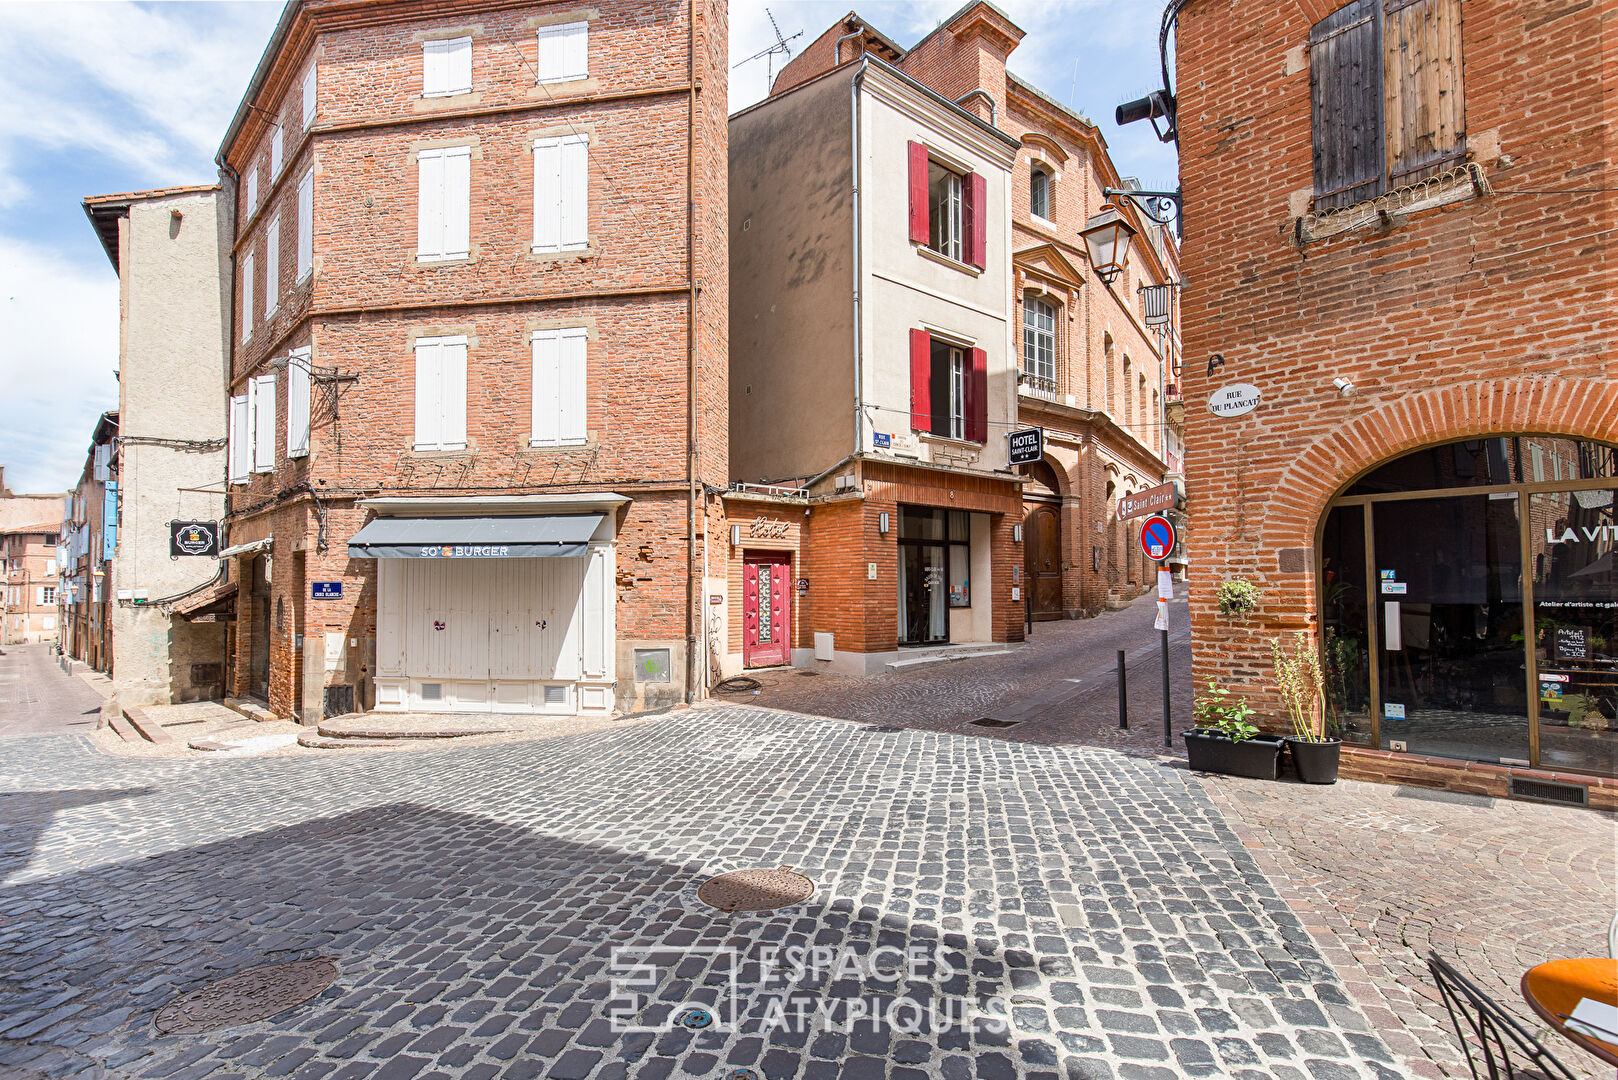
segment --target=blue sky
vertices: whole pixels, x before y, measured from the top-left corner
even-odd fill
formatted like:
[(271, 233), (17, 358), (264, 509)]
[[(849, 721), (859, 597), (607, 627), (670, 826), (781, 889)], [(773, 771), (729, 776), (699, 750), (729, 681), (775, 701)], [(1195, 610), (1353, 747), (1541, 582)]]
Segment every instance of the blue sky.
[[(0, 66), (0, 463), (13, 490), (61, 490), (76, 481), (97, 415), (117, 405), (117, 278), (78, 203), (83, 196), (214, 180), (216, 148), (282, 8), (280, 2), (133, 3), (127, 2), (0, 3), (0, 40), (30, 43)], [(1011, 71), (1099, 123), (1122, 175), (1138, 175), (1146, 186), (1175, 186), (1173, 149), (1159, 144), (1146, 124), (1119, 129), (1111, 121), (1114, 105), (1158, 87), (1156, 38), (1162, 6), (1158, 0), (999, 0), (999, 5), (1028, 33), (1010, 60)], [(732, 63), (773, 42), (766, 7), (796, 48), (805, 45), (853, 7), (873, 26), (907, 48), (960, 6), (962, 0), (731, 2)], [(755, 60), (731, 71), (731, 110), (753, 103), (766, 93), (766, 61)]]

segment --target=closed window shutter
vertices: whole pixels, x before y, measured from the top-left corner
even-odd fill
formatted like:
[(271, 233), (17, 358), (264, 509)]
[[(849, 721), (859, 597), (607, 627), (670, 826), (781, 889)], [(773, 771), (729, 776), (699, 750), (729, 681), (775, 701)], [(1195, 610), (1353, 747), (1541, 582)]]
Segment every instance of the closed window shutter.
[(267, 226), (266, 241), (265, 312), (267, 318), (275, 312), (278, 303), (280, 219), (278, 215), (271, 218)]
[(1459, 0), (1386, 0), (1384, 22), (1385, 107), (1390, 183), (1396, 187), (1424, 179), (1465, 154), (1464, 95), (1462, 85), (1462, 14)]
[(540, 82), (582, 79), (588, 77), (588, 22), (575, 22), (540, 28), (538, 32), (538, 73)]
[(588, 144), (583, 136), (562, 139), (561, 156), (562, 196), (561, 201), (561, 241), (564, 248), (584, 247), (588, 240)]
[(313, 121), (316, 114), (317, 82), (317, 65), (311, 65), (303, 80), (302, 118), (303, 126), (306, 130)]
[(467, 344), (464, 338), (445, 342), (440, 346), (439, 358), (441, 373), (441, 401), (440, 440), (444, 449), (458, 449), (466, 446), (466, 406)]
[(415, 346), (415, 449), (437, 449), (440, 443), (441, 391), (442, 374), (439, 361), (440, 347), (436, 340), (418, 340)]
[(967, 441), (987, 443), (988, 424), (987, 409), (987, 359), (986, 350), (975, 348), (970, 350), (970, 369), (966, 373), (963, 404), (965, 437)]
[(963, 184), (966, 263), (982, 270), (986, 265), (986, 243), (987, 209), (986, 176), (974, 173), (968, 175)]
[(310, 349), (303, 349), (292, 353), (288, 363), (287, 452), (289, 457), (299, 457), (308, 455), (309, 446), (311, 405)]
[(253, 379), (253, 436), (254, 454), (253, 467), (255, 472), (272, 472), (275, 464), (276, 424), (276, 377), (272, 374)]
[(586, 442), (586, 426), (587, 331), (579, 328), (566, 330), (561, 333), (559, 353), (559, 374), (557, 398), (559, 407), (559, 436), (561, 442), (576, 444)]
[(424, 96), (442, 93), (447, 79), (446, 74), (447, 68), (441, 43), (432, 41), (423, 42), (423, 78), (422, 83)]
[(270, 149), (270, 173), (272, 180), (278, 177), (282, 164), (284, 145), (284, 128), (278, 123), (272, 131)]
[(245, 483), (250, 471), (248, 452), (249, 447), (248, 432), (248, 397), (243, 395), (231, 397), (230, 404), (229, 444), (227, 454), (229, 478), (232, 483)]
[(538, 251), (555, 251), (561, 248), (561, 162), (562, 156), (560, 144), (555, 140), (539, 140), (535, 144), (534, 249)]
[(255, 311), (254, 302), (255, 298), (254, 281), (254, 254), (249, 251), (242, 262), (242, 300), (240, 310), (242, 314), (242, 341), (247, 342), (251, 337)]
[(557, 443), (560, 438), (560, 418), (559, 399), (561, 339), (558, 331), (534, 332), (532, 340), (533, 366), (532, 399), (532, 443), (544, 445)]
[(443, 161), (444, 186), (442, 207), (443, 219), (442, 254), (451, 257), (463, 257), (469, 254), (470, 174), (470, 148), (462, 148), (445, 154)]
[(926, 330), (910, 329), (911, 429), (919, 431), (930, 431), (932, 426), (931, 413), (931, 337)]
[(581, 248), (588, 245), (588, 141), (586, 136), (580, 135), (535, 141), (534, 250), (542, 252)]
[(245, 178), (246, 182), (246, 201), (249, 214), (257, 208), (258, 201), (257, 166), (256, 160), (249, 168)]
[(313, 176), (312, 171), (305, 175), (299, 184), (297, 194), (297, 241), (296, 266), (297, 278), (301, 281), (312, 272), (312, 198)]
[(444, 192), (444, 161), (440, 154), (423, 152), (418, 156), (418, 257), (436, 257), (443, 254), (444, 216), (443, 202)]
[(928, 192), (929, 157), (926, 147), (922, 143), (909, 142), (908, 149), (909, 229), (910, 241), (924, 245), (928, 244), (930, 238)]
[(1316, 209), (1348, 205), (1379, 195), (1385, 190), (1383, 131), (1382, 51), (1380, 41), (1381, 0), (1355, 0), (1313, 27), (1310, 36), (1313, 154)]
[(445, 57), (445, 71), (449, 90), (453, 92), (469, 92), (472, 87), (472, 39), (468, 37), (448, 42)]

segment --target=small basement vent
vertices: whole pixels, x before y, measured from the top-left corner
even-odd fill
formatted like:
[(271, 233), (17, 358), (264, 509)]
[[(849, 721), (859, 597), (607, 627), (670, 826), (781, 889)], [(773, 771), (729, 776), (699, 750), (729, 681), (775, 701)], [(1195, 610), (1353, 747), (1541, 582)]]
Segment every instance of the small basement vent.
[(1588, 806), (1588, 788), (1584, 786), (1557, 782), (1528, 780), (1513, 776), (1510, 783), (1510, 795), (1515, 798), (1568, 805)]
[(545, 685), (544, 690), (544, 702), (548, 705), (565, 705), (567, 701), (567, 688), (563, 685)]
[(442, 683), (422, 683), (420, 686), (420, 696), (423, 701), (439, 701), (443, 699), (442, 687)]

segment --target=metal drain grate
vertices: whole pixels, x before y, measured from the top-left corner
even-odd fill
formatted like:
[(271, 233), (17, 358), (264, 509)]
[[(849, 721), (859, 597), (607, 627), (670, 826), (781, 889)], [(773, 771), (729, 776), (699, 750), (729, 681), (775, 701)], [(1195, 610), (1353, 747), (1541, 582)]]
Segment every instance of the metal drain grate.
[(1023, 722), (1021, 721), (1000, 719), (989, 717), (984, 717), (968, 722), (968, 726), (975, 726), (999, 729), (1013, 727)]
[(334, 982), (338, 974), (337, 966), (328, 959), (318, 958), (254, 968), (211, 983), (173, 1000), (157, 1013), (154, 1023), (159, 1032), (185, 1034), (205, 1033), (269, 1018), (318, 996)]
[(698, 890), (698, 898), (704, 903), (723, 912), (752, 911), (773, 911), (800, 903), (808, 899), (816, 891), (814, 882), (788, 865), (775, 869), (749, 869), (721, 874), (703, 883)]
[(1510, 783), (1510, 795), (1515, 798), (1568, 805), (1588, 805), (1588, 788), (1583, 786), (1556, 782), (1529, 780), (1513, 777)]

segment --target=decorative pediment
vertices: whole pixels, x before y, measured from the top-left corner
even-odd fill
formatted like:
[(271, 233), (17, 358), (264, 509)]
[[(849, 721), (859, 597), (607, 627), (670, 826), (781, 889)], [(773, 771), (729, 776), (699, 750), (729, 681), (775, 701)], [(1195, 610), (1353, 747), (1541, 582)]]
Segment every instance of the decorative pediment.
[(1054, 244), (1046, 243), (1033, 246), (1016, 251), (1013, 258), (1014, 268), (1026, 276), (1035, 277), (1064, 289), (1081, 287), (1085, 281), (1080, 271), (1060, 248)]

